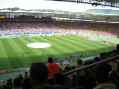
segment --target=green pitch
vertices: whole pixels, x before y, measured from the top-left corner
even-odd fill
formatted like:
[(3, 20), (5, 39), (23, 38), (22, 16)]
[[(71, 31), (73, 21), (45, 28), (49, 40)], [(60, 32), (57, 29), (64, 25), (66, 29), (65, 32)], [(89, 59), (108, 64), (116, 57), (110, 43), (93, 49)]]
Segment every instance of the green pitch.
[[(26, 37), (12, 38), (1, 38), (0, 41), (0, 69), (11, 69), (15, 68), (26, 67), (30, 65), (30, 64), (34, 62), (47, 61), (47, 57), (52, 56), (59, 59), (60, 60), (62, 60), (72, 55), (81, 55), (79, 56), (84, 57), (96, 55), (100, 53), (109, 51), (113, 49), (114, 47), (112, 45), (100, 43), (101, 42), (94, 42), (86, 39), (79, 36), (69, 35), (65, 36), (36, 36), (30, 38)], [(42, 49), (40, 48), (36, 49), (30, 48), (26, 46), (28, 44), (33, 42), (46, 42), (52, 45), (51, 47)]]

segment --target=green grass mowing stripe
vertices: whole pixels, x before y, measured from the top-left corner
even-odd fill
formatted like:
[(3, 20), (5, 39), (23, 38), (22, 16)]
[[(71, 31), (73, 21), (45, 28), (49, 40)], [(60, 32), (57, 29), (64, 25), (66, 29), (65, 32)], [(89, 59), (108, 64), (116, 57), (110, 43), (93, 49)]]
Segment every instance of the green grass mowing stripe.
[[(62, 46), (60, 47), (62, 48), (64, 45), (63, 46), (61, 45), (60, 44), (58, 38), (57, 41), (55, 37), (55, 39), (52, 39), (52, 37), (48, 37), (44, 38), (44, 39), (51, 42), (55, 48), (53, 48), (56, 52), (60, 53), (64, 52), (62, 49), (58, 48), (58, 47)], [(55, 45), (55, 43), (56, 43), (56, 44)]]
[(88, 50), (87, 49), (85, 46), (85, 43), (84, 45), (81, 41), (80, 43), (81, 40), (76, 40), (79, 38), (75, 38), (74, 36), (74, 39), (71, 35), (70, 37), (67, 37), (66, 39), (73, 43), (75, 45), (80, 47), (84, 50)]
[[(37, 48), (39, 49), (30, 48), (26, 47), (26, 45), (24, 46), (28, 49), (32, 49), (30, 50), (33, 51), (33, 55), (31, 56), (33, 60), (32, 61), (35, 62), (39, 61), (37, 62), (42, 61), (46, 61), (47, 60), (46, 55), (44, 55), (43, 51), (44, 53), (44, 49)], [(40, 41), (37, 39), (38, 40), (34, 40), (34, 37), (29, 39), (30, 38), (25, 37), (21, 38), (24, 39), (25, 44), (36, 42)], [(33, 59), (33, 58), (34, 58), (35, 59)]]
[[(48, 56), (49, 56), (51, 52), (50, 52), (49, 48), (36, 48), (38, 49), (33, 49), (41, 53), (42, 55), (43, 62), (44, 61), (46, 61)], [(31, 37), (30, 41), (31, 39), (31, 43), (34, 42), (46, 42), (44, 38), (43, 40), (43, 36), (40, 36), (36, 37)]]
[[(39, 56), (39, 51), (41, 53), (42, 61), (46, 61), (47, 59), (47, 57), (50, 53), (49, 54), (48, 50), (44, 49), (39, 49), (41, 48), (37, 49), (33, 49), (31, 50), (37, 51), (37, 52)], [(26, 38), (23, 38), (25, 39), (29, 42), (27, 43), (38, 42), (44, 42), (45, 40), (41, 37), (43, 36), (40, 36), (36, 37), (32, 37), (32, 38), (28, 40), (27, 36)], [(47, 55), (46, 51), (47, 53), (48, 51), (48, 55)], [(48, 47), (48, 49), (49, 49), (49, 48)]]
[(60, 44), (59, 40), (58, 40), (54, 37), (52, 38), (48, 38), (48, 41), (49, 39), (52, 45), (53, 43), (53, 48), (54, 48), (58, 51), (62, 53), (62, 54), (67, 53), (67, 50), (63, 50), (67, 48), (65, 47), (64, 46)]
[(42, 60), (41, 58), (42, 54), (40, 50), (39, 52), (39, 50), (27, 47), (27, 44), (31, 43), (34, 41), (30, 38), (31, 39), (24, 37), (19, 38), (18, 41), (23, 45), (20, 45), (23, 50), (24, 50), (24, 54), (26, 55), (27, 59), (26, 60), (27, 64), (31, 64), (33, 62), (38, 62)]
[(17, 67), (16, 62), (18, 62), (16, 56), (15, 58), (16, 54), (15, 56), (16, 53), (15, 53), (13, 48), (12, 47), (9, 42), (10, 39), (2, 39), (2, 42), (4, 46), (6, 54), (7, 54), (9, 60), (7, 61), (12, 65), (10, 67), (11, 69)]
[[(55, 55), (56, 53), (56, 55), (60, 53), (60, 52), (54, 49), (53, 45), (50, 41), (50, 38), (49, 40), (47, 36), (45, 37), (41, 36), (43, 37), (40, 36), (39, 38), (33, 38), (37, 41), (39, 40), (41, 42), (46, 42), (52, 45), (51, 46), (51, 47), (44, 49), (45, 54), (46, 56)], [(38, 40), (36, 40), (36, 39), (37, 39)]]
[(9, 61), (8, 54), (7, 56), (6, 52), (2, 43), (2, 40), (0, 40), (0, 69), (7, 69), (11, 67), (11, 65)]
[[(79, 52), (79, 48), (80, 48), (80, 54), (83, 53), (82, 51), (81, 53), (81, 49), (84, 51), (84, 49), (86, 49), (87, 52), (87, 49), (86, 48), (82, 47), (84, 48), (80, 47), (79, 46), (79, 42), (77, 45), (77, 47), (75, 47), (76, 45), (77, 44), (73, 45), (72, 44), (74, 44), (74, 42), (71, 42), (76, 39), (70, 40), (68, 40), (70, 39), (66, 37), (68, 36), (62, 36), (64, 37), (56, 36), (59, 38), (63, 38), (59, 40), (62, 40), (62, 42), (66, 42), (68, 45), (68, 47), (70, 43), (70, 46), (72, 45), (73, 49), (70, 47), (70, 49), (72, 49), (75, 53), (77, 50), (76, 49), (78, 49)], [(67, 40), (66, 41), (66, 39), (67, 39)], [(76, 42), (77, 41), (75, 41), (75, 42)], [(75, 48), (75, 51), (74, 49)]]
[(93, 53), (91, 54), (96, 53), (101, 53), (103, 49), (103, 52), (105, 48), (108, 48), (106, 47), (105, 46), (91, 41), (85, 40), (85, 44), (90, 47), (92, 48), (92, 47), (96, 49), (90, 53)]
[[(78, 55), (82, 56), (85, 52), (87, 49), (83, 48), (84, 47), (79, 46), (79, 44), (74, 43), (72, 39), (71, 41), (68, 37), (67, 39), (64, 35), (64, 37), (60, 37), (62, 41), (66, 43), (68, 48), (71, 50), (72, 50), (73, 55)], [(75, 40), (75, 42), (76, 42), (76, 41)]]
[(87, 43), (91, 43), (90, 42), (89, 40), (88, 42), (83, 39), (83, 40), (78, 37), (72, 36), (68, 37), (68, 38), (78, 44), (79, 44), (79, 47), (83, 47), (82, 48), (87, 50), (84, 52), (85, 56), (94, 55), (99, 54), (99, 52), (94, 52), (97, 50), (99, 50), (94, 46), (92, 46)]
[[(51, 40), (53, 38), (46, 36), (40, 36), (38, 37), (32, 37), (40, 41), (41, 42), (48, 42), (52, 44), (52, 47), (48, 48), (49, 49), (45, 49), (44, 48), (45, 52), (44, 56), (50, 56), (48, 55), (50, 54), (51, 56), (54, 56), (59, 58), (60, 57), (64, 55), (65, 54), (62, 49), (59, 49), (58, 44), (60, 44), (55, 42), (57, 41)], [(51, 55), (52, 54), (50, 53), (49, 52), (51, 52), (52, 49), (53, 54), (52, 52), (53, 55)], [(50, 49), (50, 51), (48, 50)], [(55, 53), (56, 52), (58, 53)]]
[(114, 49), (115, 48), (110, 45), (103, 44), (100, 42), (92, 42), (91, 44), (95, 46), (95, 44), (97, 48), (99, 53), (106, 52), (110, 51)]
[[(64, 44), (61, 45), (61, 42), (64, 40), (61, 41), (60, 39), (56, 39), (57, 36), (50, 36), (52, 37), (47, 37), (47, 41), (48, 40), (52, 43), (53, 41), (53, 47), (56, 47), (52, 49), (54, 49), (60, 53), (60, 60), (64, 60), (66, 56), (68, 56), (73, 53), (75, 52), (73, 51), (67, 51), (67, 49), (72, 49), (68, 47), (67, 46), (68, 43), (66, 41), (67, 44), (64, 45)], [(65, 46), (65, 48), (62, 48), (61, 50), (61, 47), (59, 51), (59, 48), (60, 46), (64, 46), (63, 47)], [(65, 52), (63, 51), (66, 50)], [(56, 44), (56, 45), (55, 46), (55, 44)], [(57, 50), (57, 48), (58, 48), (58, 49)], [(62, 56), (62, 57), (61, 58), (61, 56)]]
[[(51, 53), (51, 51), (49, 51), (49, 48), (42, 48), (44, 49), (41, 48), (36, 49), (38, 50), (42, 53), (42, 57), (43, 61), (47, 61), (48, 56), (52, 56), (50, 55)], [(36, 37), (32, 37), (33, 42), (46, 42), (43, 38), (43, 36), (36, 36), (38, 37), (34, 36)]]
[[(53, 43), (56, 43), (56, 47), (58, 47), (56, 48), (63, 47), (59, 49), (61, 49), (61, 53), (64, 53), (61, 55), (64, 55), (64, 58), (61, 59), (64, 59), (68, 54), (68, 56), (75, 52), (76, 51), (72, 51), (71, 48), (67, 47), (68, 43), (66, 42), (64, 43), (62, 39), (61, 41), (58, 37), (58, 40), (56, 37), (58, 36), (53, 36), (49, 39), (52, 40)], [(61, 43), (62, 43), (62, 44), (61, 45)], [(54, 44), (54, 46), (55, 46), (55, 45)]]
[[(88, 42), (89, 46), (91, 44), (93, 46), (97, 46), (95, 47), (99, 48), (97, 47), (102, 48), (104, 47), (104, 48), (108, 46), (109, 45), (103, 44), (100, 42), (92, 41), (82, 37), (79, 38), (83, 40), (81, 41), (86, 40), (84, 41)], [(89, 41), (90, 41), (90, 42), (89, 43)]]
[(74, 40), (68, 38), (65, 36), (60, 38), (63, 40), (65, 41), (63, 42), (68, 42), (69, 46), (72, 46), (72, 50), (75, 49), (75, 51), (83, 51), (88, 50), (84, 48), (86, 47), (81, 47), (79, 46), (79, 42), (77, 42), (75, 38)]
[(22, 61), (21, 63), (22, 56), (20, 52), (17, 52), (20, 50), (15, 46), (15, 42), (13, 40), (15, 39), (8, 39), (7, 43), (8, 43), (10, 48), (12, 49), (12, 53), (13, 55), (10, 60), (12, 61), (12, 65), (14, 69), (15, 68), (23, 66)]
[(76, 37), (75, 40), (73, 37), (73, 39), (70, 37), (66, 38), (68, 37), (64, 38), (68, 40), (73, 44), (75, 44), (73, 45), (77, 47), (77, 49), (82, 49), (83, 51), (83, 53), (87, 54), (85, 53), (89, 50), (93, 50), (92, 49), (84, 45), (81, 41), (77, 41)]
[(15, 48), (17, 55), (16, 57), (20, 58), (17, 60), (19, 61), (18, 64), (20, 64), (22, 68), (23, 67), (27, 64), (26, 63), (30, 62), (29, 61), (29, 57), (24, 53), (24, 51), (21, 46), (22, 44), (17, 40), (19, 39), (14, 39), (9, 41), (12, 42), (11, 46), (13, 44), (14, 49)]
[[(50, 53), (51, 52), (47, 52), (50, 50), (46, 50), (50, 48), (37, 48), (36, 50), (39, 52), (41, 52), (43, 61), (46, 61), (48, 56)], [(38, 40), (38, 38), (37, 38), (32, 37), (31, 41), (32, 40), (31, 42), (46, 42), (40, 35)]]
[[(78, 44), (82, 44), (82, 46), (85, 48), (86, 47), (86, 49), (95, 49), (95, 47), (94, 46), (90, 45), (90, 41), (86, 41), (77, 37), (77, 38), (76, 37), (69, 37), (70, 40), (75, 40)], [(88, 44), (88, 47), (87, 47)], [(76, 39), (76, 40), (75, 39)]]
[[(89, 53), (86, 51), (90, 50), (85, 47), (84, 46), (81, 42), (80, 44), (76, 39), (71, 39), (68, 37), (69, 38), (65, 37), (63, 38), (68, 42), (69, 40), (69, 44), (73, 44), (71, 45), (73, 46), (76, 48), (75, 51), (79, 51), (77, 52), (81, 55), (79, 56), (83, 56), (84, 55), (85, 57), (85, 54)], [(88, 56), (88, 55), (87, 54), (87, 56)]]
[[(23, 51), (23, 55), (24, 53), (23, 58), (22, 60), (24, 61), (24, 66), (28, 66), (32, 63), (34, 52), (30, 49), (27, 48), (26, 45), (27, 44), (24, 39), (20, 38), (15, 41), (19, 43), (18, 45)], [(34, 58), (34, 60), (35, 60), (35, 59)]]
[(80, 39), (76, 39), (80, 41), (85, 45), (87, 45), (87, 47), (90, 47), (92, 49), (97, 49), (98, 51), (98, 52), (103, 49), (108, 47), (105, 46), (100, 44), (87, 40), (79, 38)]
[[(32, 43), (33, 41), (31, 38), (30, 40), (28, 38), (21, 37), (20, 39), (18, 39), (22, 44), (21, 46), (25, 49), (25, 51), (28, 51), (28, 53), (31, 52), (30, 54), (31, 54), (32, 57), (32, 53), (33, 55), (36, 55), (36, 56), (41, 54), (41, 52), (36, 49), (31, 48), (27, 47), (27, 44)], [(27, 52), (26, 53), (27, 53)]]
[[(14, 52), (14, 58), (13, 56), (14, 62), (14, 66), (17, 67), (23, 67), (23, 62), (21, 61), (23, 57), (22, 52), (18, 46), (17, 48), (17, 45), (15, 41), (13, 40), (15, 39), (9, 39), (8, 42), (9, 43), (9, 47), (13, 48), (12, 49), (13, 54)], [(12, 59), (11, 58), (11, 60), (12, 60)]]
[(7, 58), (7, 54), (5, 52), (4, 48), (2, 44), (2, 40), (0, 40), (0, 57), (3, 58)]
[(96, 46), (97, 48), (98, 50), (99, 48), (98, 52), (102, 53), (103, 52), (107, 52), (113, 50), (115, 48), (111, 45), (108, 45), (101, 42), (95, 42), (97, 41), (93, 42), (93, 40), (91, 44)]
[[(44, 40), (45, 38), (45, 41), (49, 42), (53, 45), (52, 46), (50, 49), (49, 47), (47, 51), (49, 55), (49, 53), (48, 50), (51, 49), (55, 52), (52, 53), (54, 54), (50, 56), (53, 56), (59, 59), (63, 59), (66, 54), (65, 55), (66, 51), (65, 53), (61, 48), (61, 47), (58, 46), (62, 46), (58, 44), (60, 43), (56, 43), (58, 42), (54, 41), (54, 37), (49, 37), (47, 36), (43, 37), (45, 36), (40, 36), (40, 38), (38, 37), (34, 37), (41, 40), (40, 41), (42, 40), (40, 39)], [(56, 52), (58, 53), (55, 53)]]
[[(69, 39), (74, 40), (75, 38), (78, 43), (82, 43), (85, 48), (86, 45), (87, 49), (95, 49), (95, 45), (92, 45), (92, 41), (90, 41), (85, 39), (79, 38), (81, 37), (70, 36)], [(87, 46), (88, 44), (88, 48)], [(97, 50), (97, 47), (96, 48)]]
[[(60, 44), (65, 47), (64, 49), (61, 50), (67, 50), (68, 51), (67, 53), (67, 55), (73, 55), (77, 53), (77, 51), (76, 48), (71, 43), (63, 39), (65, 39), (57, 36), (55, 36), (55, 39), (57, 39), (59, 41), (59, 44)], [(61, 43), (62, 43), (62, 44)], [(68, 50), (67, 49), (68, 49)], [(70, 51), (69, 51), (70, 50)]]
[(28, 57), (28, 61), (25, 62), (29, 62), (26, 64), (31, 64), (33, 62), (37, 62), (41, 60), (39, 60), (41, 55), (42, 55), (41, 52), (31, 48), (29, 48), (26, 46), (29, 42), (30, 41), (23, 37), (19, 38), (18, 41), (23, 45), (19, 45), (23, 48), (24, 52), (24, 54)]
[(55, 37), (54, 41), (55, 39), (55, 43), (56, 41), (59, 46), (57, 47), (62, 47), (62, 50), (67, 53), (71, 53), (75, 51), (71, 50), (72, 49), (71, 46), (67, 45), (70, 43), (63, 41), (65, 40), (63, 40), (59, 38)]
[[(57, 44), (53, 46), (57, 46), (55, 47), (59, 49), (60, 48), (62, 54), (63, 52), (63, 55), (61, 59), (62, 60), (66, 59), (64, 58), (70, 55), (73, 55), (71, 54), (75, 52), (71, 50), (72, 48), (67, 47), (68, 43), (66, 41), (64, 45), (64, 43), (62, 40), (55, 38), (58, 36), (53, 36), (51, 40), (53, 40), (51, 41), (56, 43)], [(62, 42), (63, 44), (61, 44)], [(67, 44), (66, 45), (66, 43), (67, 43)], [(59, 50), (58, 49), (58, 51), (59, 51)], [(69, 52), (69, 50), (70, 50), (70, 51)]]

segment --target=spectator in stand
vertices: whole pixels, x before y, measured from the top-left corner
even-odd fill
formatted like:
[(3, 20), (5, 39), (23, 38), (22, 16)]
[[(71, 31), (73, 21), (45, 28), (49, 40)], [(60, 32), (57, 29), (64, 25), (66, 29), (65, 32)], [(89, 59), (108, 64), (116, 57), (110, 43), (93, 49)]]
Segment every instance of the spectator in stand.
[[(79, 67), (83, 66), (83, 62), (80, 58), (79, 60), (78, 58), (76, 68), (81, 68)], [(84, 75), (84, 71), (79, 71), (81, 72), (77, 71), (77, 80), (80, 79), (81, 76)]]
[(23, 82), (23, 87), (22, 85), (23, 89), (31, 89), (32, 88), (31, 83), (30, 76), (29, 78), (28, 72), (25, 72), (25, 74)]
[[(85, 72), (83, 71), (77, 71), (76, 75), (73, 76), (73, 87), (75, 87), (80, 86), (79, 82), (80, 84), (82, 80), (81, 81), (82, 77), (83, 75), (84, 77)], [(76, 68), (80, 68), (83, 64), (83, 62), (80, 58), (79, 60), (78, 58)]]
[(104, 82), (109, 80), (109, 73), (112, 69), (110, 65), (105, 63), (104, 64), (100, 64), (96, 66), (96, 78), (98, 82)]
[(117, 86), (119, 89), (119, 75), (118, 71), (114, 70), (110, 72), (110, 78)]
[(81, 67), (83, 65), (83, 61), (80, 59), (78, 60), (77, 61), (77, 68)]
[(21, 74), (16, 78), (14, 79), (13, 84), (15, 89), (18, 89), (22, 87), (23, 81), (23, 76)]
[(94, 59), (94, 63), (95, 62), (101, 61), (101, 58), (99, 57), (95, 57)]
[(0, 89), (2, 89), (3, 84), (3, 80), (0, 80)]
[(48, 68), (48, 77), (49, 83), (52, 83), (50, 84), (54, 83), (54, 79), (55, 75), (61, 72), (61, 69), (59, 64), (55, 63), (52, 57), (49, 57), (48, 60), (48, 66), (47, 64)]
[(32, 86), (32, 89), (42, 89), (47, 85), (48, 75), (48, 70), (47, 66), (43, 63), (33, 63), (30, 69), (30, 74)]
[[(77, 86), (80, 87), (84, 88), (85, 89), (92, 89), (95, 85), (95, 80), (93, 76), (95, 74), (92, 73), (92, 69), (88, 70), (90, 69), (85, 69), (87, 70), (82, 70), (77, 72), (76, 79), (74, 79), (75, 84), (76, 88)], [(83, 65), (83, 61), (79, 59), (77, 62), (77, 68), (81, 68)], [(90, 61), (86, 61), (89, 63), (84, 64), (87, 65), (91, 63), (93, 62), (91, 61), (89, 62)]]
[(7, 89), (13, 89), (13, 84), (12, 79), (8, 79), (10, 80), (7, 80), (7, 85), (6, 83)]
[(67, 71), (71, 70), (70, 63), (68, 60), (64, 60), (62, 64), (63, 64), (63, 72), (67, 72)]
[(111, 80), (110, 82), (109, 76), (109, 72), (112, 70), (110, 65), (106, 64), (99, 64), (101, 65), (97, 65), (96, 70), (96, 78), (97, 84), (95, 88), (93, 89), (117, 89), (116, 83), (115, 85)]
[(28, 72), (25, 72), (24, 79), (27, 78), (31, 77), (30, 76), (29, 77)]
[(3, 80), (2, 83), (2, 85), (0, 89), (8, 89), (6, 82), (6, 81)]

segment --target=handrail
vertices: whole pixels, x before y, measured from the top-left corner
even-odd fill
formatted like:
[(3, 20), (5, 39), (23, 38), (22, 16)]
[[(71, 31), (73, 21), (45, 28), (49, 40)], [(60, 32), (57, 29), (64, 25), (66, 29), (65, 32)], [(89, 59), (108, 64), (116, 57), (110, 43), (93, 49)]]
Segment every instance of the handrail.
[(98, 62), (87, 65), (83, 66), (79, 68), (77, 68), (63, 74), (65, 76), (66, 76), (78, 71), (85, 70), (86, 69), (97, 65), (100, 64), (112, 61), (113, 60), (117, 60), (119, 57), (119, 55), (115, 55), (117, 56), (107, 58), (103, 60), (99, 61)]

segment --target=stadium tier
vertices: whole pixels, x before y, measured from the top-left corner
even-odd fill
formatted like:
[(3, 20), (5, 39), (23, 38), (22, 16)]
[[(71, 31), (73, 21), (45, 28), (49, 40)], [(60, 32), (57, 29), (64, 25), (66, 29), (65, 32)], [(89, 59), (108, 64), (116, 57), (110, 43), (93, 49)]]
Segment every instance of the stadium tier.
[[(119, 29), (119, 19), (118, 10), (102, 9), (89, 9), (84, 12), (66, 11), (61, 10), (39, 9), (23, 9), (16, 7), (14, 8), (6, 8), (0, 9), (0, 89), (119, 89), (119, 32), (118, 27)], [(45, 0), (44, 2), (61, 2), (56, 0), (50, 1)], [(92, 6), (99, 4), (96, 2), (91, 2)], [(100, 5), (103, 5), (106, 2), (100, 0)], [(71, 5), (75, 5), (70, 2), (63, 2)], [(77, 0), (78, 2), (82, 0)], [(111, 2), (111, 6), (113, 5)], [(95, 14), (93, 13), (98, 12)], [(87, 0), (85, 1), (91, 1)]]

